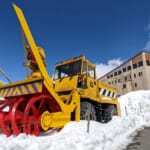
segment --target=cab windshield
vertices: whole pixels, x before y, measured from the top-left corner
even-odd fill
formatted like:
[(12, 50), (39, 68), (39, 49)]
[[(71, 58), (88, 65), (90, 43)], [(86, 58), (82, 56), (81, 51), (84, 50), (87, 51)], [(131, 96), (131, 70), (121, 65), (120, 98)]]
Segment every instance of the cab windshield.
[(79, 74), (80, 74), (81, 70), (81, 63), (82, 63), (80, 59), (79, 61), (77, 61), (66, 64), (59, 66), (56, 67), (55, 72), (54, 79), (57, 80), (55, 79), (60, 79), (65, 77), (72, 76)]

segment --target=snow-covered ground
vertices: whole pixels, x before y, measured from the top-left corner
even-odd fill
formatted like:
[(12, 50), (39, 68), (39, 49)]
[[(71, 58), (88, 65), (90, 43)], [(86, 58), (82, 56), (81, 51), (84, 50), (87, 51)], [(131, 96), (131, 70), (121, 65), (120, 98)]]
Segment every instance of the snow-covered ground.
[(97, 122), (91, 121), (90, 124), (90, 130), (87, 134), (87, 121), (73, 122), (69, 123), (63, 128), (61, 132), (50, 135), (43, 136), (39, 137), (32, 136), (28, 136), (21, 134), (18, 136), (12, 136), (8, 138), (2, 134), (0, 136), (0, 150), (121, 150), (127, 146), (131, 141), (131, 137), (137, 133), (137, 131), (142, 129), (147, 126), (150, 126), (150, 91), (135, 91), (137, 92), (132, 92), (121, 97), (119, 99), (121, 106), (122, 114), (122, 118), (114, 117), (110, 123), (106, 124), (102, 124)]

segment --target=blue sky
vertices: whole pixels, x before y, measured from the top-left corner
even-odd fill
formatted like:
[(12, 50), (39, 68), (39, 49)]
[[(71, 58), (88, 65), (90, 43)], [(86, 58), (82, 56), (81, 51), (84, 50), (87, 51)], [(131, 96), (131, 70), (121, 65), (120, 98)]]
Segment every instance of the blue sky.
[(0, 0), (0, 53), (0, 66), (14, 82), (25, 78), (25, 69), (23, 64), (24, 60), (20, 26), (12, 6), (12, 3), (16, 3), (23, 11), (30, 27), (33, 35), (37, 44), (44, 48), (47, 56), (46, 60), (48, 68), (48, 72), (52, 75), (55, 63), (73, 57), (84, 55), (91, 61), (96, 64), (104, 64), (108, 65), (109, 60), (120, 60), (120, 61), (128, 59), (146, 47), (149, 49), (150, 45), (146, 46), (149, 42), (150, 16), (150, 0), (31, 0)]

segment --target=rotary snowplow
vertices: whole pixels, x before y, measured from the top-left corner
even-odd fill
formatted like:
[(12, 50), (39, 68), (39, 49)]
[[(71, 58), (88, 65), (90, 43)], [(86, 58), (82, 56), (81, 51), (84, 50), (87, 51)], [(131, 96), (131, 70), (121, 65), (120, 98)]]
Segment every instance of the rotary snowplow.
[(19, 20), (23, 34), (26, 38), (28, 45), (24, 45), (25, 57), (26, 61), (25, 63), (27, 75), (27, 78), (21, 81), (16, 82), (12, 82), (8, 84), (0, 84), (0, 97), (4, 97), (4, 100), (0, 100), (0, 127), (2, 132), (8, 136), (13, 135), (11, 134), (17, 135), (21, 133), (24, 133), (38, 136), (41, 132), (45, 132), (49, 130), (54, 129), (58, 130), (62, 128), (65, 124), (71, 121), (80, 121), (80, 119), (84, 120), (88, 117), (92, 120), (103, 122), (107, 122), (111, 120), (113, 115), (120, 115), (120, 109), (119, 104), (116, 97), (116, 90), (112, 87), (100, 82), (96, 78), (95, 66), (86, 59), (85, 56), (81, 56), (73, 58), (60, 62), (55, 65), (55, 73), (53, 81), (49, 75), (46, 69), (45, 54), (44, 50), (36, 45), (26, 20), (21, 9), (14, 4), (13, 6)]

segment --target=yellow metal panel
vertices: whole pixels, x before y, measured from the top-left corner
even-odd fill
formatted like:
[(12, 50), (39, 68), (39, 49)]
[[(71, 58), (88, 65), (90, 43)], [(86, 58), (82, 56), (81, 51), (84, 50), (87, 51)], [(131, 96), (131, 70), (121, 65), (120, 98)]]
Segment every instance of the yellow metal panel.
[(25, 84), (23, 81), (23, 85), (21, 84), (17, 85), (17, 84), (14, 86), (9, 86), (11, 85), (2, 88), (1, 86), (0, 91), (0, 97), (4, 97), (15, 96), (29, 94), (37, 93), (42, 92), (42, 81), (35, 81), (37, 82), (33, 82), (29, 83), (31, 82)]
[(28, 87), (28, 88), (31, 93), (34, 93), (34, 90), (31, 84), (30, 84), (26, 86)]
[[(21, 92), (18, 87), (15, 87), (15, 91), (13, 92), (12, 96), (22, 95)], [(6, 96), (7, 96), (7, 95), (6, 94)]]
[(41, 85), (40, 87), (39, 82), (35, 82), (34, 84), (37, 89), (41, 88)]
[(100, 81), (98, 81), (98, 84), (99, 88), (103, 88), (114, 92), (116, 93), (116, 88), (107, 84)]
[(4, 84), (0, 86), (0, 89), (8, 88), (9, 87), (13, 87), (18, 85), (22, 85), (30, 83), (42, 81), (43, 78), (39, 77), (41, 78), (34, 78), (22, 80), (23, 81), (13, 82), (8, 84)]
[(23, 86), (21, 86), (21, 88), (24, 94), (28, 94), (28, 93), (27, 89)]
[(66, 77), (61, 80), (60, 79), (56, 80), (55, 81), (55, 90), (56, 92), (65, 91), (72, 91), (77, 85), (76, 86), (77, 82), (78, 76), (75, 76), (71, 77)]
[(5, 97), (4, 94), (5, 96), (8, 90), (4, 90), (4, 88), (1, 92), (0, 90), (0, 97)]
[(11, 96), (11, 92), (12, 93), (14, 89), (13, 89), (11, 86), (10, 91), (8, 95), (9, 96)]

